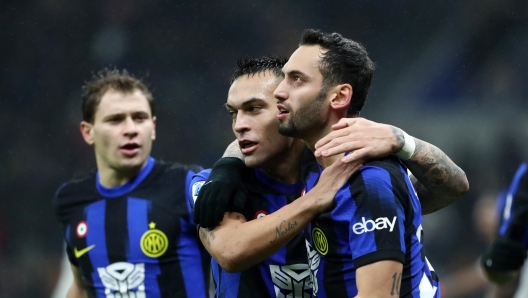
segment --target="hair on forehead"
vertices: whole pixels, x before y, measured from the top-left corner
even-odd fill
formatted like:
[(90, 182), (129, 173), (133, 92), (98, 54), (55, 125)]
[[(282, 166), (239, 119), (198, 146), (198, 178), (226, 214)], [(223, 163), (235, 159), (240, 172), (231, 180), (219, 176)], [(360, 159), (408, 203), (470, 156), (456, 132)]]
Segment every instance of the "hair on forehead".
[(239, 78), (244, 75), (248, 76), (257, 74), (262, 72), (269, 71), (273, 73), (277, 77), (283, 77), (282, 70), (283, 66), (287, 63), (287, 58), (282, 56), (262, 56), (254, 58), (252, 57), (247, 57), (243, 59), (239, 59), (237, 62), (237, 65), (233, 74), (231, 78), (231, 83), (232, 83)]
[(144, 82), (130, 74), (127, 70), (123, 69), (123, 70), (105, 68), (92, 75), (92, 80), (86, 82), (83, 87), (82, 104), (81, 109), (82, 107), (83, 120), (89, 122), (93, 122), (96, 109), (105, 93), (111, 89), (121, 93), (132, 93), (137, 90), (141, 91), (148, 101), (153, 116), (154, 114), (154, 99), (150, 91)]

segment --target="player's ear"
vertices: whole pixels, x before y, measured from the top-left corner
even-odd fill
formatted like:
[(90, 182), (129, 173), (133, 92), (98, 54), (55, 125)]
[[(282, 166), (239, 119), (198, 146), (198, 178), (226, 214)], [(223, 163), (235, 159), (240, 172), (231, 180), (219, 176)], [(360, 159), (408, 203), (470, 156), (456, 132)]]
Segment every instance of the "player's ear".
[(93, 135), (93, 125), (90, 123), (86, 121), (82, 121), (80, 124), (80, 130), (82, 135), (84, 139), (87, 144), (92, 145), (94, 144)]
[(156, 118), (154, 115), (152, 118), (153, 126), (152, 137), (151, 135), (152, 140), (155, 140), (156, 138)]
[(331, 100), (331, 107), (336, 110), (345, 108), (346, 109), (347, 109), (351, 101), (352, 96), (353, 92), (352, 86), (349, 84), (342, 84), (338, 85), (333, 88), (334, 94), (333, 98)]

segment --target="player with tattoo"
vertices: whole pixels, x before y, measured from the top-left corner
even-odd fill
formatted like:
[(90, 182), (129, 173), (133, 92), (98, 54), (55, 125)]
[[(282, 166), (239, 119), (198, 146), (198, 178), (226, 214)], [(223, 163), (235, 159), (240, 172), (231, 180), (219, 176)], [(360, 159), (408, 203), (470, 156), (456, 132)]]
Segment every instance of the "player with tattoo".
[[(310, 294), (312, 286), (308, 278), (304, 238), (298, 233), (314, 216), (329, 207), (337, 190), (348, 177), (346, 173), (358, 167), (368, 158), (381, 157), (400, 151), (404, 144), (398, 137), (404, 134), (400, 129), (359, 118), (343, 120), (345, 128), (334, 132), (332, 136), (321, 141), (327, 141), (324, 154), (329, 154), (343, 146), (356, 150), (352, 160), (343, 159), (351, 164), (351, 168), (343, 168), (339, 162), (324, 170), (317, 186), (308, 194), (295, 201), (303, 187), (300, 183), (300, 167), (305, 143), (278, 134), (277, 111), (272, 93), (282, 78), (280, 70), (284, 64), (284, 60), (265, 57), (242, 62), (234, 76), (226, 107), (233, 118), (233, 129), (238, 140), (229, 147), (224, 156), (244, 156), (246, 165), (254, 169), (247, 169), (241, 161), (235, 158), (222, 158), (212, 169), (195, 176), (191, 185), (192, 205), (200, 195), (194, 210), (196, 219), (201, 225), (200, 232), (201, 240), (213, 257), (213, 271), (217, 285), (217, 297), (245, 297), (249, 296), (280, 297), (287, 295), (294, 297), (304, 297)], [(439, 187), (431, 187), (431, 171), (435, 168), (453, 168), (458, 173), (463, 173), (442, 151), (431, 145), (416, 139), (425, 148), (434, 148), (432, 152), (424, 154), (431, 162), (422, 165), (422, 157), (409, 159), (415, 162), (419, 177), (427, 187), (421, 188), (426, 191), (424, 204), (429, 211), (444, 206), (465, 193), (458, 184), (467, 184), (466, 180), (446, 173)], [(343, 145), (332, 146), (331, 138)], [(313, 158), (308, 150), (304, 158)], [(245, 200), (247, 193), (251, 199)]]
[[(315, 295), (319, 297), (440, 297), (438, 278), (426, 258), (421, 241), (423, 237), (421, 206), (405, 167), (395, 155), (368, 161), (357, 171), (352, 174), (345, 185), (338, 191), (330, 208), (317, 216), (304, 231), (306, 238)], [(336, 33), (327, 33), (309, 29), (304, 32), (299, 47), (292, 55), (283, 69), (285, 77), (274, 92), (279, 110), (279, 132), (283, 135), (302, 139), (311, 151), (316, 151), (316, 142), (332, 131), (332, 125), (339, 123), (341, 118), (358, 116), (365, 102), (373, 75), (374, 66), (363, 46)], [(303, 177), (308, 195), (317, 183), (322, 170), (341, 160), (346, 153), (333, 156), (325, 157), (320, 155), (303, 164)], [(405, 145), (398, 156), (405, 160), (416, 154), (414, 139), (404, 134)]]

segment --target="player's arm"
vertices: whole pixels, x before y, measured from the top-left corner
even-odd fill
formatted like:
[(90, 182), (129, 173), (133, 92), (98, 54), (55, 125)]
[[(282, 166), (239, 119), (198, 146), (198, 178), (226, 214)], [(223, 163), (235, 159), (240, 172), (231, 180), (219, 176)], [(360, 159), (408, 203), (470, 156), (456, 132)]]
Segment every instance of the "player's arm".
[(200, 228), (200, 238), (205, 247), (217, 262), (228, 272), (234, 272), (241, 271), (266, 259), (283, 247), (311, 221), (315, 216), (329, 207), (336, 193), (356, 168), (338, 161), (331, 166), (324, 170), (317, 185), (309, 192), (303, 196), (273, 213), (258, 219), (247, 221), (241, 214), (233, 212), (225, 214), (223, 220), (212, 230)]
[[(463, 170), (459, 167), (441, 150), (437, 147), (420, 139), (414, 138), (415, 150), (410, 158), (402, 161), (413, 175), (411, 179), (420, 199), (423, 214), (428, 214), (448, 206), (464, 195), (469, 189), (469, 183)], [(345, 162), (365, 161), (369, 159), (382, 157), (400, 152), (405, 144), (404, 132), (396, 127), (367, 120), (363, 118), (352, 118), (350, 119), (342, 119), (332, 127), (336, 130), (320, 140), (316, 145), (315, 155), (329, 156), (348, 152), (352, 152), (341, 159)]]
[(73, 273), (74, 279), (72, 284), (68, 291), (67, 296), (67, 298), (86, 298), (88, 297), (87, 293), (86, 288), (83, 281), (82, 280), (82, 274), (79, 268), (76, 266), (72, 264), (71, 267)]
[(356, 298), (370, 298), (374, 297), (378, 298), (387, 297), (393, 298), (396, 297), (400, 297), (400, 287), (401, 283), (403, 266), (401, 262), (392, 260), (383, 260), (360, 267), (356, 271), (356, 283), (358, 291)]

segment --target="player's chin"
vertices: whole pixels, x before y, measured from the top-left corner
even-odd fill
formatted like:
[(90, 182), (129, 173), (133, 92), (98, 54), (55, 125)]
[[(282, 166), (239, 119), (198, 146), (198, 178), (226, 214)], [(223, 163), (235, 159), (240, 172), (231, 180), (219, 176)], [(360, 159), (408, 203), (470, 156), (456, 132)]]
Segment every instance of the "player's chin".
[(264, 161), (261, 157), (259, 158), (258, 154), (253, 154), (251, 155), (245, 155), (244, 158), (245, 163), (247, 167), (254, 168), (258, 168), (263, 166), (264, 165)]
[(140, 168), (144, 165), (148, 157), (149, 156), (143, 156), (139, 154), (138, 155), (131, 157), (126, 158), (122, 158), (120, 163), (123, 168), (133, 169)]

